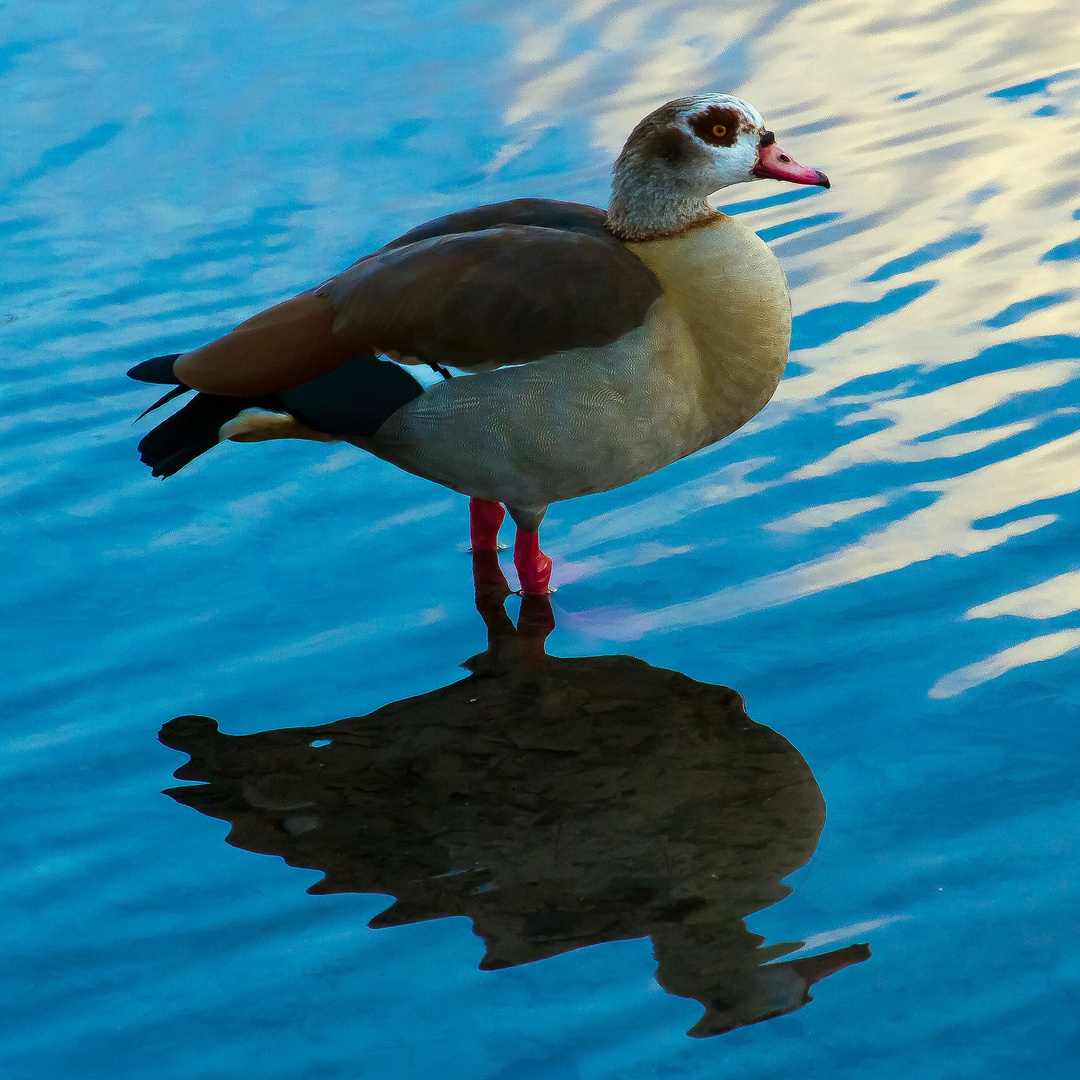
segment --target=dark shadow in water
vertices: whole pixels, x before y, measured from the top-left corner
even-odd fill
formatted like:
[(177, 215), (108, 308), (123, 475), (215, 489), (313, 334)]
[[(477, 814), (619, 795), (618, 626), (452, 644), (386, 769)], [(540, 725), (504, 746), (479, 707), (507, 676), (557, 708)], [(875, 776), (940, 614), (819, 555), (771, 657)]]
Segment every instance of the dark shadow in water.
[(493, 552), (474, 556), (478, 608), (488, 627), (489, 648), (464, 664), (473, 674), (453, 685), (322, 727), (283, 729), (237, 737), (221, 734), (212, 719), (185, 715), (164, 725), (160, 740), (192, 758), (174, 775), (204, 784), (168, 790), (174, 800), (233, 824), (228, 843), (326, 873), (309, 893), (387, 893), (398, 900), (369, 923), (375, 929), (449, 916), (468, 916), (487, 945), (481, 969), (510, 967), (602, 942), (650, 936), (658, 964), (657, 979), (669, 992), (700, 1001), (707, 1011), (688, 1034), (705, 1037), (799, 1009), (808, 1002), (811, 984), (870, 955), (865, 944), (774, 964), (803, 943), (771, 944), (745, 927), (743, 917), (778, 902), (791, 891), (781, 880), (811, 858), (824, 822), (825, 802), (805, 761), (783, 737), (747, 718), (740, 694), (623, 656), (559, 658), (546, 655), (544, 643), (555, 623), (547, 597), (525, 596), (516, 629), (503, 608), (509, 590)]

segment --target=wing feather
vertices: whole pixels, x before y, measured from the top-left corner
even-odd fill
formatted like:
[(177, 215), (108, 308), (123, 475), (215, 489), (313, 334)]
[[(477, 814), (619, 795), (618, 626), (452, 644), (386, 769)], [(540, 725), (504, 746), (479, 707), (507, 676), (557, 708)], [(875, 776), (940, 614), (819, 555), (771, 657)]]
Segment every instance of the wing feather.
[(465, 369), (529, 361), (572, 348), (607, 344), (638, 326), (662, 289), (650, 270), (605, 229), (606, 212), (588, 205), (538, 199), (519, 199), (451, 214), (417, 227), (318, 287), (261, 312), (222, 337), (176, 359), (172, 371), (184, 385), (215, 395), (246, 396), (275, 393), (319, 378), (358, 358), (383, 352), (410, 360)]
[(328, 373), (369, 350), (346, 342), (332, 332), (337, 313), (327, 299), (308, 292), (279, 303), (247, 320), (222, 337), (182, 356), (174, 365), (175, 375), (186, 385), (207, 393), (229, 396), (248, 396), (275, 392), (298, 385)]
[(608, 344), (640, 325), (662, 289), (652, 272), (619, 241), (606, 235), (527, 225), (506, 225), (475, 232), (433, 236), (375, 253), (315, 290), (317, 295), (329, 299), (339, 314), (333, 332), (344, 341), (428, 363), (464, 368), (520, 363), (570, 349)]

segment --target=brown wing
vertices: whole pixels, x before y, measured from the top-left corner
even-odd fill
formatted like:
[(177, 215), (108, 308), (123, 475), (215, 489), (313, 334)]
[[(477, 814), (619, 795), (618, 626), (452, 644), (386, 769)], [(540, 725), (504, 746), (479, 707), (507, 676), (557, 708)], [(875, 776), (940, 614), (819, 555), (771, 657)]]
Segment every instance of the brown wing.
[(328, 373), (368, 350), (359, 350), (332, 333), (338, 313), (328, 299), (308, 292), (287, 300), (256, 315), (222, 337), (180, 357), (173, 366), (174, 375), (188, 386), (207, 393), (230, 396), (244, 396), (271, 393), (296, 386)]
[(640, 325), (662, 289), (652, 272), (620, 242), (608, 235), (512, 224), (469, 233), (430, 237), (373, 254), (317, 289), (315, 295), (329, 299), (340, 313), (333, 333), (358, 348), (363, 344), (419, 361), (464, 368), (526, 362), (563, 350), (608, 344)]
[(587, 205), (538, 199), (520, 199), (454, 213), (415, 228), (320, 287), (267, 309), (211, 343), (182, 356), (174, 365), (174, 374), (190, 387), (210, 393), (239, 396), (273, 393), (321, 377), (359, 355), (388, 350), (406, 357), (466, 368), (491, 363), (521, 362), (574, 346), (607, 344), (639, 324), (661, 288), (652, 273), (605, 229), (606, 212)]

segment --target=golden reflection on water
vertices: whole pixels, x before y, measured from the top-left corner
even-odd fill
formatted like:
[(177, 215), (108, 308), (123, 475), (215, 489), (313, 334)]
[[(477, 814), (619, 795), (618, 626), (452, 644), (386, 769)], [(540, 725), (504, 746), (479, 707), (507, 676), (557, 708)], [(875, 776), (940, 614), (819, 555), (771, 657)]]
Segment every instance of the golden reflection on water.
[(203, 783), (169, 790), (175, 800), (232, 823), (228, 843), (326, 873), (310, 893), (385, 892), (397, 899), (370, 923), (376, 929), (454, 915), (468, 916), (486, 947), (481, 969), (507, 968), (602, 942), (649, 936), (655, 951), (658, 983), (674, 994), (698, 1000), (707, 1010), (688, 1034), (706, 1037), (799, 1009), (808, 1002), (810, 985), (869, 956), (868, 946), (856, 944), (781, 961), (805, 943), (766, 944), (742, 920), (789, 895), (782, 879), (811, 859), (825, 820), (821, 791), (801, 755), (777, 733), (750, 720), (738, 693), (621, 655), (565, 659), (547, 655), (543, 643), (555, 624), (547, 597), (526, 596), (516, 628), (502, 606), (509, 592), (494, 552), (474, 555), (478, 608), (489, 629), (488, 649), (465, 664), (473, 674), (456, 684), (333, 724), (229, 737), (208, 717), (179, 717), (163, 727), (161, 741), (192, 756), (176, 777)]

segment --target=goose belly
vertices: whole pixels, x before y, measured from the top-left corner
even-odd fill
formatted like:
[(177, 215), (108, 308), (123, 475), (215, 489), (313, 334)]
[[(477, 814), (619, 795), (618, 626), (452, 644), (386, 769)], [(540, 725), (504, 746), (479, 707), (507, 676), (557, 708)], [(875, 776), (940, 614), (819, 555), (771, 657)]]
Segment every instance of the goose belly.
[(655, 319), (606, 347), (573, 350), (530, 363), (457, 378), (433, 387), (391, 416), (371, 439), (360, 445), (402, 468), (466, 494), (520, 506), (542, 507), (549, 503), (615, 488), (651, 473), (708, 444), (717, 437), (692, 376), (694, 358), (684, 354), (689, 343), (670, 331), (658, 334)]

